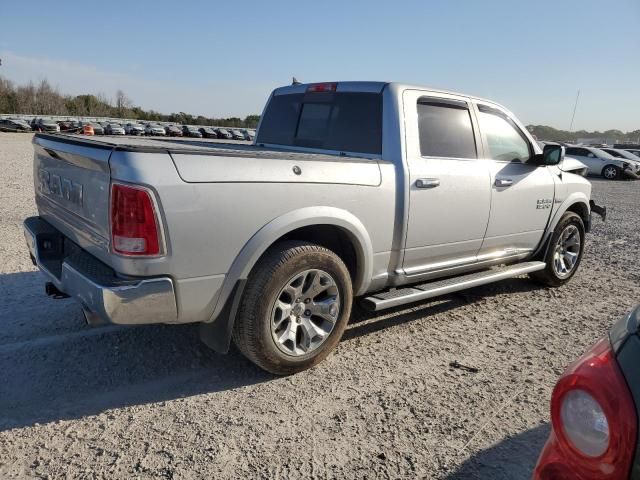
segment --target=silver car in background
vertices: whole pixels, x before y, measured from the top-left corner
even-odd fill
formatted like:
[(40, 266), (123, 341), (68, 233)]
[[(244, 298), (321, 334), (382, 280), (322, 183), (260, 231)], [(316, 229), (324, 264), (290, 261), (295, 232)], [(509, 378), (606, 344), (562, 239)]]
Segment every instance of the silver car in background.
[(51, 119), (41, 118), (36, 121), (35, 126), (35, 131), (50, 132), (60, 132), (60, 127), (57, 122)]
[(610, 148), (600, 148), (604, 151), (617, 158), (621, 158), (629, 160), (636, 162), (640, 162), (640, 156), (639, 156), (628, 151), (622, 149)]
[(125, 135), (125, 129), (120, 125), (116, 123), (108, 123), (104, 129), (105, 135)]
[(158, 124), (154, 124), (148, 123), (150, 124), (147, 124), (144, 130), (145, 135), (156, 136), (165, 136), (166, 132), (164, 127)]
[(576, 159), (585, 164), (589, 169), (589, 174), (601, 176), (609, 180), (616, 180), (624, 177), (633, 178), (637, 178), (640, 174), (640, 165), (637, 161), (621, 158), (617, 158), (603, 150), (599, 148), (582, 146), (568, 146), (566, 149), (566, 155)]
[(231, 135), (233, 140), (245, 140), (245, 137), (243, 132), (242, 132), (238, 129), (232, 129), (228, 131), (232, 134)]
[(241, 132), (244, 136), (244, 139), (248, 141), (254, 141), (255, 137), (255, 130), (249, 129), (245, 129), (241, 130)]
[(145, 133), (145, 128), (142, 124), (134, 123), (130, 122), (125, 125), (124, 128), (125, 133), (129, 135), (144, 135)]

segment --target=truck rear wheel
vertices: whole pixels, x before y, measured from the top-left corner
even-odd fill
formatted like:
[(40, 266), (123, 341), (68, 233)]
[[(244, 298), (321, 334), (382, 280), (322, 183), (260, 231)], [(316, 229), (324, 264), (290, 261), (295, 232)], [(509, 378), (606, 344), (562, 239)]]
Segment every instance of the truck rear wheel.
[(530, 277), (539, 283), (552, 287), (558, 287), (568, 282), (577, 271), (583, 254), (585, 233), (584, 224), (580, 216), (573, 212), (566, 212), (561, 218), (551, 236), (544, 261), (546, 265), (545, 269), (531, 273)]
[(297, 241), (287, 241), (275, 245), (263, 257), (254, 268), (247, 282), (234, 327), (233, 336), (234, 343), (244, 355), (261, 368), (277, 375), (288, 375), (310, 368), (326, 358), (340, 340), (348, 322), (352, 301), (352, 287), (350, 275), (344, 263), (334, 252), (318, 245)]

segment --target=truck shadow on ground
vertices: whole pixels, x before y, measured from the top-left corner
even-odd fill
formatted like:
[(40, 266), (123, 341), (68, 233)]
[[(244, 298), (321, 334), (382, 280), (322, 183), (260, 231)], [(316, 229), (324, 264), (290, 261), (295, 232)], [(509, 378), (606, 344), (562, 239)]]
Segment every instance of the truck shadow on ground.
[(544, 424), (514, 436), (509, 437), (490, 447), (475, 454), (465, 461), (452, 473), (446, 476), (446, 480), (490, 480), (529, 480), (532, 475), (537, 459), (550, 431), (550, 425)]
[(343, 336), (343, 340), (347, 340), (377, 332), (393, 326), (418, 320), (427, 316), (443, 313), (473, 303), (482, 299), (504, 294), (511, 294), (519, 292), (529, 292), (546, 288), (525, 278), (512, 278), (495, 283), (477, 287), (467, 290), (442, 296), (423, 302), (401, 306), (377, 312), (368, 312), (361, 308), (355, 307), (349, 327)]
[[(159, 402), (206, 393), (230, 390), (271, 380), (275, 377), (257, 368), (233, 348), (228, 355), (218, 355), (199, 342), (197, 325), (168, 326), (162, 325), (89, 327), (85, 323), (79, 307), (73, 300), (51, 300), (43, 292), (43, 278), (37, 271), (0, 275), (0, 318), (3, 328), (0, 334), (0, 430), (98, 414), (108, 409)], [(426, 304), (420, 308), (379, 319), (373, 314), (364, 321), (353, 321), (345, 333), (345, 339), (371, 334), (386, 328), (452, 309), (478, 299), (497, 294), (537, 288), (527, 280), (513, 279), (496, 286), (479, 287), (464, 293), (442, 297), (436, 305)]]
[(167, 400), (236, 388), (269, 380), (274, 377), (260, 370), (234, 350), (227, 355), (218, 355), (199, 342), (197, 325), (170, 326), (166, 325), (88, 327), (85, 322), (77, 303), (70, 299), (52, 300), (45, 296), (43, 289), (44, 277), (37, 272), (0, 275), (0, 383), (0, 430), (96, 414), (108, 409)]

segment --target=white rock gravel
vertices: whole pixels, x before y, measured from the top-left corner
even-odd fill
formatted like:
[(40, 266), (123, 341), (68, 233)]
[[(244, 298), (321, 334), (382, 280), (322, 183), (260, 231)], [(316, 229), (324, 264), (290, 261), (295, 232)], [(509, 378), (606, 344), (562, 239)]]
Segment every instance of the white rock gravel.
[[(0, 478), (173, 478), (370, 478), (527, 479), (549, 430), (548, 400), (556, 379), (566, 365), (606, 332), (609, 325), (640, 300), (640, 268), (638, 264), (640, 183), (593, 180), (595, 200), (610, 207), (606, 225), (596, 218), (580, 271), (570, 284), (558, 290), (543, 289), (523, 278), (479, 288), (352, 324), (336, 352), (318, 367), (289, 378), (275, 378), (259, 370), (235, 352), (220, 357), (199, 343), (195, 326), (103, 327), (87, 328), (77, 305), (72, 300), (51, 300), (44, 295), (43, 278), (30, 264), (21, 229), (22, 218), (34, 214), (30, 134), (0, 134)], [(478, 374), (449, 368), (453, 360), (479, 369)]]

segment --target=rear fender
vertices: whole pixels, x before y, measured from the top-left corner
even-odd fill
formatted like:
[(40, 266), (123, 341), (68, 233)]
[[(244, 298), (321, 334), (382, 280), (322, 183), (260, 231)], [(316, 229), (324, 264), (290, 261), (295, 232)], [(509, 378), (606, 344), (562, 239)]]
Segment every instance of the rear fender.
[(371, 280), (373, 252), (371, 240), (362, 222), (348, 211), (332, 207), (307, 207), (289, 212), (273, 220), (261, 228), (244, 246), (229, 269), (214, 311), (210, 319), (201, 326), (201, 337), (206, 344), (220, 352), (227, 352), (233, 324), (245, 284), (252, 269), (265, 251), (286, 234), (302, 227), (317, 225), (329, 225), (341, 228), (347, 233), (351, 240), (357, 256), (358, 271), (353, 283), (354, 295), (361, 295), (365, 293)]

